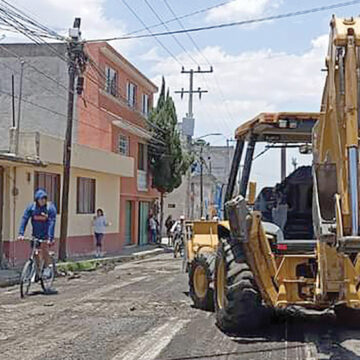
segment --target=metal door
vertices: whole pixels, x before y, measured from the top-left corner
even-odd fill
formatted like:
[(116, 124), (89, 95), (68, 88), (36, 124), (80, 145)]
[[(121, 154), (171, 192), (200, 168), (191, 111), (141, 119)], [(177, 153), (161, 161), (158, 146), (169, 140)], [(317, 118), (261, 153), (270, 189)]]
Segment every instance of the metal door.
[(125, 222), (126, 220), (125, 227), (125, 244), (128, 245), (132, 244), (132, 202), (130, 201), (126, 201), (125, 216), (126, 217)]
[(149, 207), (149, 203), (147, 202), (139, 202), (139, 241), (139, 245), (144, 245), (148, 243), (148, 227)]

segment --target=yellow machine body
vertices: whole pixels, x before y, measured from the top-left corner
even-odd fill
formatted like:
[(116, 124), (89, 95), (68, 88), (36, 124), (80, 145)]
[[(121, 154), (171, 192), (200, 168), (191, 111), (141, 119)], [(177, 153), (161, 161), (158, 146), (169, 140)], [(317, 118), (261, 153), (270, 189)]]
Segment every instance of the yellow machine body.
[[(258, 288), (264, 301), (270, 306), (282, 308), (293, 305), (319, 309), (341, 304), (351, 308), (360, 308), (360, 242), (358, 220), (359, 204), (358, 157), (360, 78), (360, 18), (342, 19), (332, 17), (328, 55), (326, 59), (327, 76), (322, 99), (321, 112), (317, 114), (303, 113), (292, 114), (294, 119), (301, 122), (301, 117), (317, 119), (312, 131), (313, 173), (313, 224), (316, 243), (313, 251), (300, 251), (299, 253), (281, 254), (274, 253), (271, 244), (274, 239), (273, 235), (266, 232), (262, 219), (261, 212), (253, 210), (242, 196), (227, 202), (227, 209), (230, 216), (231, 237), (242, 242), (246, 260), (253, 274)], [(281, 119), (291, 119), (290, 113), (263, 114), (239, 127), (236, 131), (236, 139), (246, 139), (252, 136), (257, 136), (258, 141), (270, 141), (272, 123), (278, 132), (276, 140), (285, 143), (295, 142), (299, 133), (288, 128), (280, 129), (277, 125)]]

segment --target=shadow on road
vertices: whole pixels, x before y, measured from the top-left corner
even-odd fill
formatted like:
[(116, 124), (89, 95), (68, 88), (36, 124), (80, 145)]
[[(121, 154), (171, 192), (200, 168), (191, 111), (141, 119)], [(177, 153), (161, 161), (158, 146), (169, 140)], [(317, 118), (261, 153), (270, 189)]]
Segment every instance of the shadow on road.
[[(327, 359), (335, 360), (360, 359), (360, 357), (354, 351), (356, 347), (359, 352), (360, 348), (360, 323), (352, 324), (347, 321), (341, 321), (336, 318), (333, 312), (319, 315), (306, 315), (302, 314), (292, 315), (275, 320), (262, 329), (253, 333), (241, 334), (226, 334), (232, 337), (233, 341), (240, 344), (253, 344), (269, 342), (283, 342), (288, 349), (292, 347), (304, 347), (311, 342), (316, 347), (316, 351)], [(293, 343), (300, 343), (297, 345)]]

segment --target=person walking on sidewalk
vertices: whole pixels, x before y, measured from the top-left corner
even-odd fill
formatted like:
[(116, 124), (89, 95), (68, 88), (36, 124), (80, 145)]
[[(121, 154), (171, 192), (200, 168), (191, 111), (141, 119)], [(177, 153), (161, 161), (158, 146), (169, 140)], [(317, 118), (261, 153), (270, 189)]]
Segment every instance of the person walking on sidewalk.
[[(44, 189), (36, 189), (34, 196), (34, 202), (28, 205), (23, 214), (19, 228), (18, 239), (20, 240), (24, 240), (24, 236), (27, 225), (31, 218), (32, 230), (32, 237), (41, 240), (46, 240), (46, 242), (42, 242), (39, 246), (41, 250), (41, 255), (44, 261), (44, 265), (43, 276), (47, 277), (51, 276), (51, 270), (48, 266), (53, 262), (49, 253), (49, 247), (54, 244), (54, 236), (57, 210), (53, 203), (47, 201), (48, 195)], [(51, 294), (57, 293), (55, 289), (50, 289), (45, 292)], [(31, 241), (31, 247), (35, 246), (35, 242)]]
[(150, 242), (150, 243), (155, 244), (156, 244), (157, 238), (157, 229), (158, 225), (156, 220), (153, 214), (151, 214), (149, 219), (150, 237), (151, 235)]
[(96, 244), (96, 257), (100, 257), (102, 253), (102, 243), (104, 236), (106, 227), (110, 225), (107, 221), (103, 211), (100, 207), (98, 210), (97, 208), (97, 214), (94, 218), (93, 222), (94, 232)]
[(172, 246), (172, 238), (171, 229), (174, 223), (174, 219), (173, 221), (172, 216), (171, 213), (167, 218), (165, 222), (165, 226), (167, 230), (168, 246)]

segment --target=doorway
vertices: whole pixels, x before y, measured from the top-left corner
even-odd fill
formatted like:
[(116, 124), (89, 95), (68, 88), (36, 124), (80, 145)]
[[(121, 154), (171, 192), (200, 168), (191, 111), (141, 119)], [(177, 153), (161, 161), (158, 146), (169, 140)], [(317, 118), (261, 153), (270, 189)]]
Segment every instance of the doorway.
[(0, 269), (2, 268), (4, 259), (4, 254), (3, 235), (3, 209), (4, 189), (4, 168), (0, 166)]
[(140, 245), (144, 245), (148, 243), (148, 225), (149, 207), (149, 203), (147, 202), (139, 202), (139, 227), (138, 232), (139, 236), (138, 243)]
[(126, 202), (125, 209), (125, 245), (131, 245), (132, 243), (132, 227), (133, 221), (132, 216), (133, 206), (132, 201), (127, 200)]

